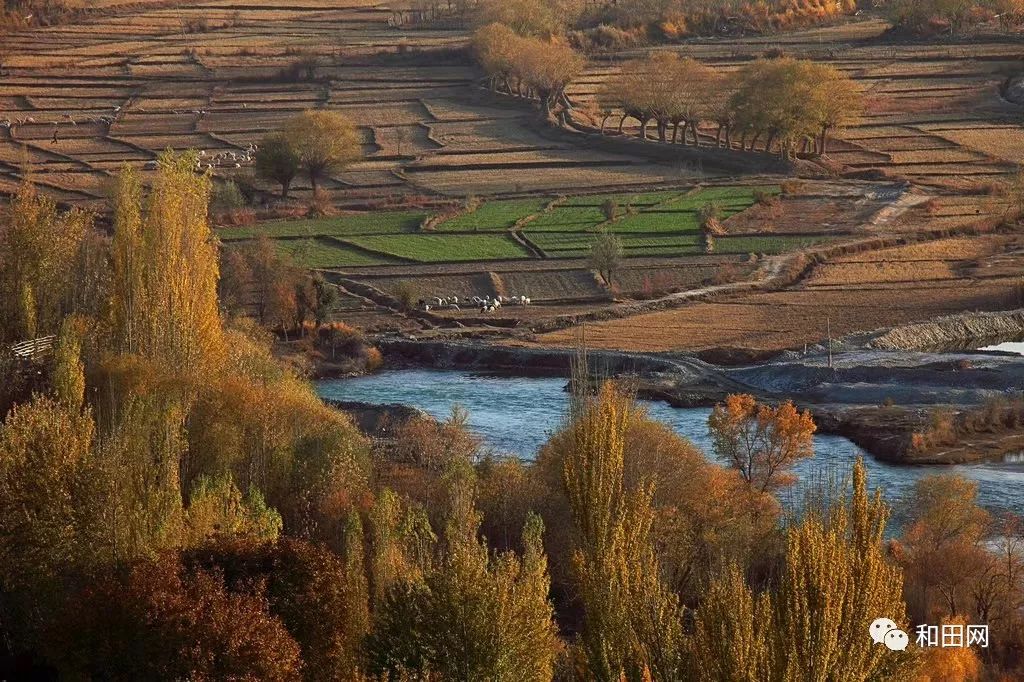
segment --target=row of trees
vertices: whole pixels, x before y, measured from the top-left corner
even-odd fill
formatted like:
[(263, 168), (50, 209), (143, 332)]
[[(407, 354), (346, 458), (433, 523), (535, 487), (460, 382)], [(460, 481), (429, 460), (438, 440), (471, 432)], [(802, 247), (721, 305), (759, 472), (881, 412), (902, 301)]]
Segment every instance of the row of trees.
[(538, 100), (545, 118), (550, 116), (557, 105), (566, 110), (571, 109), (571, 104), (565, 94), (565, 88), (581, 72), (584, 65), (583, 58), (563, 41), (520, 35), (514, 28), (502, 23), (491, 23), (481, 28), (474, 34), (473, 45), (478, 60), (487, 75), (490, 88), (517, 96)]
[(818, 154), (826, 154), (828, 135), (836, 128), (859, 113), (862, 103), (859, 91), (850, 79), (833, 67), (809, 61), (788, 58), (760, 59), (731, 74), (724, 74), (694, 60), (671, 53), (657, 52), (646, 58), (625, 63), (619, 74), (607, 82), (598, 96), (596, 115), (600, 117), (603, 132), (609, 118), (618, 112), (620, 132), (626, 119), (633, 118), (640, 122), (639, 139), (648, 140), (648, 124), (654, 121), (659, 141), (701, 144), (700, 125), (704, 123), (716, 125), (714, 145), (732, 148), (735, 134), (739, 134), (739, 148), (753, 150), (763, 141), (763, 150), (789, 156), (796, 152), (811, 149)]

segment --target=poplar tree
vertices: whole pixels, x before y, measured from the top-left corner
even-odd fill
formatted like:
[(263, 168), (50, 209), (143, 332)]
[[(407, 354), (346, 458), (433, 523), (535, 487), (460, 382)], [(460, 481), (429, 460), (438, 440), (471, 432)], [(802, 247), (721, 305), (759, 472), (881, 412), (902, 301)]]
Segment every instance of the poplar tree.
[(217, 370), (224, 355), (223, 335), (217, 300), (218, 266), (217, 242), (207, 222), (207, 209), (211, 188), (209, 177), (194, 174), (194, 160), (190, 155), (176, 156), (166, 152), (159, 160), (158, 171), (150, 193), (144, 200), (140, 182), (134, 172), (125, 169), (119, 179), (114, 201), (115, 222), (113, 243), (112, 328), (117, 349), (124, 353), (137, 354), (188, 377), (199, 376)]
[(55, 201), (40, 195), (32, 185), (27, 184), (18, 191), (5, 212), (0, 230), (0, 340), (18, 341), (56, 332), (69, 307), (71, 289), (76, 284), (68, 274), (73, 271), (79, 248), (91, 223), (91, 217), (79, 209), (60, 214)]
[(584, 625), (581, 637), (590, 675), (597, 680), (612, 682), (624, 675), (634, 680), (650, 674), (659, 679), (675, 679), (682, 664), (681, 616), (675, 595), (663, 586), (652, 545), (653, 487), (642, 484), (628, 491), (624, 483), (625, 437), (633, 408), (632, 400), (606, 382), (595, 399), (583, 405), (568, 428), (571, 444), (563, 460), (563, 481), (571, 510), (574, 533), (573, 564), (577, 590), (584, 609)]
[(854, 466), (852, 494), (847, 500), (833, 504), (825, 511), (813, 511), (788, 533), (785, 566), (774, 602), (774, 679), (799, 680), (810, 682), (842, 679), (852, 681), (908, 679), (916, 667), (917, 661), (912, 651), (894, 652), (874, 643), (867, 635), (871, 621), (885, 616), (907, 629), (906, 606), (902, 596), (903, 572), (884, 555), (884, 531), (889, 512), (878, 490), (873, 497), (868, 495), (863, 461), (859, 459)]
[(66, 319), (62, 325), (54, 351), (51, 385), (52, 391), (57, 400), (72, 408), (81, 408), (84, 402), (85, 388), (84, 366), (81, 357), (81, 339), (77, 328), (77, 320), (72, 317)]

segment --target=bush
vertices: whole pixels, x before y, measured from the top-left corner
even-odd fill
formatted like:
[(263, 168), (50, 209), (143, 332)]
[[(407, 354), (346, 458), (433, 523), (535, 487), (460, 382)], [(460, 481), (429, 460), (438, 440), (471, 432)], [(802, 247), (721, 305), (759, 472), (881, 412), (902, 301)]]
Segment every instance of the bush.
[(410, 310), (414, 307), (416, 299), (416, 292), (412, 285), (406, 281), (399, 281), (393, 288), (392, 293), (398, 304), (401, 310)]
[(616, 219), (618, 212), (618, 204), (611, 198), (604, 200), (601, 206), (602, 213), (607, 221), (611, 221)]
[[(786, 180), (779, 184), (783, 195), (791, 195), (798, 194), (804, 189), (805, 185), (801, 180)], [(769, 201), (774, 198), (771, 194), (758, 190), (760, 191), (755, 192), (755, 198), (759, 203), (763, 203), (762, 198), (766, 194), (768, 202)]]
[(210, 213), (214, 215), (224, 214), (239, 210), (245, 207), (247, 203), (244, 195), (236, 182), (229, 180), (227, 182), (215, 184), (210, 202)]

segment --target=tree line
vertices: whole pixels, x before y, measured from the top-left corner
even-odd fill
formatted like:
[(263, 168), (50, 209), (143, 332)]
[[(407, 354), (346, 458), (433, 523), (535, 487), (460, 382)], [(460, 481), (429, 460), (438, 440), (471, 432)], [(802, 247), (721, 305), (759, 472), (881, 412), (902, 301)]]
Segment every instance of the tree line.
[(618, 133), (630, 117), (640, 123), (638, 138), (648, 141), (648, 127), (653, 121), (659, 142), (702, 145), (702, 126), (715, 126), (714, 146), (753, 151), (758, 148), (788, 158), (799, 152), (826, 153), (829, 134), (863, 111), (863, 99), (857, 84), (835, 67), (810, 61), (781, 57), (759, 59), (730, 74), (675, 53), (660, 51), (622, 63), (618, 73), (603, 84), (589, 112), (581, 112), (565, 94), (566, 88), (583, 69), (583, 59), (563, 42), (521, 35), (505, 23), (491, 23), (475, 32), (473, 46), (490, 89), (538, 101), (543, 116), (548, 119), (556, 110), (559, 123), (568, 124), (573, 117), (589, 113), (604, 134), (609, 119), (618, 115)]
[(703, 123), (716, 128), (712, 146), (755, 150), (760, 141), (765, 152), (776, 152), (787, 158), (798, 152), (826, 153), (829, 134), (862, 111), (864, 101), (856, 84), (835, 67), (810, 61), (783, 57), (758, 59), (733, 73), (722, 73), (695, 60), (667, 52), (657, 52), (645, 58), (624, 63), (618, 75), (608, 80), (598, 94), (594, 114), (603, 133), (609, 117), (619, 114), (619, 133), (627, 119), (632, 118), (640, 122), (639, 139), (648, 140), (648, 126), (653, 120), (660, 142), (702, 145), (700, 128)]

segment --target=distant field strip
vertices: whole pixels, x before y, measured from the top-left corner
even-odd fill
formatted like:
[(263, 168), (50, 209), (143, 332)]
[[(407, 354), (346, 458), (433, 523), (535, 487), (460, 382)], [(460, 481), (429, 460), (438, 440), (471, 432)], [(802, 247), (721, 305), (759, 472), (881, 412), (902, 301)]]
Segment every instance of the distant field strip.
[[(704, 254), (779, 253), (820, 243), (825, 237), (770, 234), (714, 237), (710, 252), (700, 229), (699, 209), (713, 202), (718, 206), (721, 220), (746, 210), (764, 195), (773, 196), (781, 191), (776, 186), (725, 186), (632, 193), (612, 193), (556, 198), (549, 196), (489, 201), (437, 224), (434, 231), (419, 231), (428, 213), (415, 210), (387, 211), (288, 221), (280, 220), (252, 226), (221, 228), (218, 235), (227, 243), (242, 244), (263, 234), (279, 242), (279, 248), (292, 255), (299, 264), (317, 268), (370, 266), (406, 263), (456, 263), (478, 261), (585, 257), (601, 230), (606, 229), (620, 237), (624, 256), (675, 256)], [(608, 201), (615, 204), (615, 219), (607, 219)]]
[(530, 258), (529, 252), (510, 237), (501, 235), (483, 235), (467, 234), (449, 235), (418, 234), (414, 235), (379, 235), (352, 237), (344, 240), (348, 243), (383, 254), (425, 263)]

